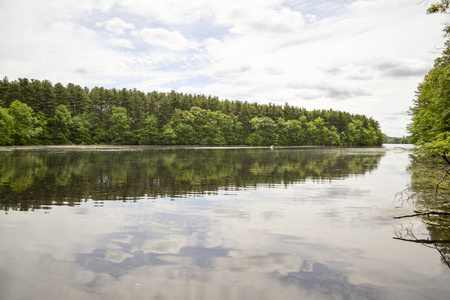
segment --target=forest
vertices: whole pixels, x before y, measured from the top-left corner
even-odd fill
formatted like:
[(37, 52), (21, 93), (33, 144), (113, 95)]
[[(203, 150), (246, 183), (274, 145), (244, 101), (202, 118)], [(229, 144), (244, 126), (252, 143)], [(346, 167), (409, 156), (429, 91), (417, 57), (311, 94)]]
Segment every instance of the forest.
[(168, 93), (156, 92), (145, 93), (136, 89), (108, 89), (101, 87), (95, 87), (91, 89), (70, 83), (65, 86), (60, 83), (54, 84), (48, 80), (41, 80), (22, 78), (11, 81), (5, 76), (0, 83), (0, 145), (62, 145), (66, 144), (85, 145), (105, 144), (124, 145), (273, 145), (293, 146), (310, 145), (323, 146), (380, 146), (385, 138), (380, 129), (377, 121), (363, 115), (331, 110), (316, 110), (310, 111), (287, 104), (281, 105), (252, 103), (240, 101), (221, 100), (217, 97), (179, 93), (172, 91)]

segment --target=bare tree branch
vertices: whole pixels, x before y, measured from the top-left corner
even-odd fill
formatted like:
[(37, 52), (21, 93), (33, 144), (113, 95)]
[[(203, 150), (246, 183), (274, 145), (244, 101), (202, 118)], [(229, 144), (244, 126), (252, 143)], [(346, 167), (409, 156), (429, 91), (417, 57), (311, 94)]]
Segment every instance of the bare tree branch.
[(448, 259), (445, 255), (437, 246), (438, 245), (434, 245), (435, 248), (439, 253), (441, 257), (441, 259), (450, 269), (450, 261), (448, 261)]
[(414, 202), (414, 198), (419, 195), (419, 192), (412, 192), (411, 188), (407, 187), (409, 188), (406, 188), (400, 192), (397, 192), (394, 197), (397, 200), (401, 202), (401, 206), (402, 205), (406, 203), (412, 203)]
[[(437, 194), (439, 185), (441, 184), (444, 179), (445, 179), (447, 175), (450, 175), (450, 168), (448, 169), (447, 169), (445, 173), (441, 179), (436, 185), (435, 193)], [(444, 155), (443, 157), (445, 157)]]

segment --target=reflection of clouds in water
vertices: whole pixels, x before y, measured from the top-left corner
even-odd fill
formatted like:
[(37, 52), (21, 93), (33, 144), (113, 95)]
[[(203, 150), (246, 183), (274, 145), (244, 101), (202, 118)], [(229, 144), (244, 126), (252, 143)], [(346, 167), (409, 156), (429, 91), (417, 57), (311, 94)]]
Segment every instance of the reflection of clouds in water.
[[(78, 299), (74, 296), (83, 296), (83, 299), (93, 299), (97, 297), (104, 299), (120, 299), (131, 298), (154, 299), (312, 299), (421, 299), (425, 294), (414, 296), (412, 291), (404, 290), (401, 286), (397, 292), (390, 287), (385, 288), (381, 286), (351, 283), (345, 273), (327, 265), (309, 260), (302, 260), (298, 256), (285, 253), (268, 253), (264, 255), (248, 255), (243, 251), (230, 251), (226, 249), (214, 248), (210, 249), (186, 247), (180, 251), (179, 255), (163, 255), (151, 253), (136, 252), (132, 258), (119, 263), (106, 262), (100, 258), (104, 253), (97, 251), (87, 255), (78, 257), (77, 262), (86, 262), (82, 269), (71, 263), (58, 261), (50, 257), (44, 257), (41, 261), (41, 268), (54, 276), (64, 279), (53, 291), (70, 292), (70, 299)], [(167, 262), (165, 258), (174, 259), (172, 263)], [(183, 261), (187, 257), (191, 261)]]
[(270, 273), (275, 271), (283, 273), (286, 273), (297, 270), (299, 265), (301, 265), (302, 259), (298, 255), (289, 253), (272, 252), (258, 255), (252, 255), (244, 251), (232, 251), (230, 254), (230, 259), (226, 261), (222, 261), (225, 269), (235, 272), (245, 272), (249, 270), (253, 272)]
[(128, 258), (132, 257), (132, 255), (128, 253), (126, 253), (120, 250), (106, 250), (105, 256), (105, 260), (117, 263), (119, 263), (123, 261)]
[[(126, 298), (149, 299), (307, 299), (383, 299), (382, 284), (370, 286), (363, 284), (371, 281), (364, 278), (355, 281), (355, 269), (365, 263), (364, 252), (351, 245), (339, 248), (325, 235), (320, 236), (323, 229), (306, 226), (315, 217), (305, 218), (310, 212), (304, 210), (304, 206), (288, 201), (276, 209), (279, 204), (270, 200), (271, 193), (264, 189), (256, 197), (257, 201), (244, 201), (240, 196), (225, 203), (209, 198), (214, 207), (223, 207), (220, 211), (205, 210), (201, 214), (196, 206), (171, 204), (170, 213), (152, 203), (145, 204), (119, 224), (117, 233), (105, 233), (99, 236), (100, 242), (95, 250), (75, 254), (73, 262), (48, 257), (41, 262), (41, 273), (56, 279), (57, 291), (70, 293), (70, 299), (96, 299), (122, 299)], [(236, 218), (236, 211), (249, 212), (248, 218)], [(41, 291), (41, 295), (56, 296), (56, 291), (49, 292)], [(267, 218), (267, 213), (276, 212), (276, 217)], [(315, 220), (319, 224), (325, 220)]]
[(177, 235), (168, 235), (161, 239), (155, 240), (147, 240), (145, 244), (140, 248), (145, 252), (151, 252), (155, 253), (162, 254), (168, 253), (177, 254), (184, 245), (186, 241), (186, 237), (181, 236)]
[(271, 275), (279, 280), (284, 284), (289, 285), (295, 285), (304, 290), (311, 290), (319, 293), (323, 296), (329, 296), (335, 299), (382, 299), (380, 289), (381, 288), (362, 284), (357, 285), (349, 283), (347, 276), (337, 270), (330, 269), (326, 265), (304, 260), (301, 267), (297, 272), (291, 272), (286, 275), (283, 275), (278, 272), (273, 272)]
[(214, 268), (214, 258), (227, 256), (229, 250), (221, 247), (221, 238), (215, 237), (211, 232), (210, 218), (186, 211), (182, 213), (176, 213), (177, 207), (173, 207), (174, 213), (161, 212), (157, 213), (147, 212), (124, 222), (122, 228), (123, 232), (107, 234), (102, 237), (105, 248), (98, 248), (89, 253), (79, 253), (75, 255), (75, 262), (83, 267), (96, 273), (105, 273), (117, 278), (129, 273), (134, 269), (149, 266), (157, 266), (179, 264), (191, 265), (202, 268), (210, 269)]
[[(239, 299), (243, 294), (239, 289), (245, 285), (242, 278), (246, 278), (253, 287), (259, 286), (254, 280), (264, 283), (261, 287), (272, 286), (274, 290), (278, 289), (272, 274), (279, 276), (288, 276), (298, 271), (305, 264), (304, 257), (322, 258), (324, 263), (330, 260), (325, 257), (332, 255), (335, 260), (347, 260), (360, 254), (348, 249), (333, 249), (322, 244), (309, 242), (311, 229), (298, 222), (290, 223), (296, 218), (307, 212), (302, 211), (302, 207), (288, 206), (280, 211), (279, 202), (270, 201), (270, 188), (258, 192), (247, 191), (253, 195), (258, 194), (257, 203), (242, 195), (224, 203), (217, 201), (201, 215), (197, 207), (186, 205), (171, 207), (171, 213), (161, 211), (154, 213), (148, 210), (139, 217), (125, 222), (122, 232), (106, 235), (103, 239), (109, 249), (98, 249), (89, 253), (84, 253), (76, 255), (76, 262), (84, 268), (98, 274), (108, 274), (117, 280), (140, 274), (146, 279), (162, 276), (170, 280), (182, 282), (186, 281), (210, 282), (214, 285), (232, 284), (232, 278), (241, 278), (236, 284), (240, 288), (234, 291)], [(119, 259), (111, 259), (111, 250)], [(165, 294), (173, 292), (160, 288)], [(120, 249), (125, 252), (120, 255)], [(285, 191), (288, 195), (292, 192)]]
[(87, 270), (90, 270), (95, 273), (104, 273), (116, 278), (129, 273), (131, 269), (132, 269), (144, 266), (159, 265), (167, 265), (172, 263), (164, 261), (160, 254), (150, 253), (145, 253), (141, 251), (134, 252), (132, 256), (125, 259), (118, 263), (105, 259), (106, 250), (94, 250), (94, 253), (84, 254), (76, 254), (75, 262)]
[[(193, 290), (198, 289), (202, 283), (208, 282), (217, 286), (225, 285), (238, 299), (247, 294), (256, 296), (256, 290), (251, 290), (259, 286), (263, 291), (268, 287), (275, 289), (267, 294), (274, 296), (273, 292), (279, 288), (273, 279), (280, 281), (281, 285), (293, 285), (309, 295), (316, 295), (310, 299), (321, 299), (331, 295), (341, 297), (345, 299), (378, 299), (376, 288), (351, 284), (343, 272), (331, 269), (323, 264), (302, 259), (298, 254), (277, 252), (272, 252), (256, 255), (247, 249), (235, 250), (218, 247), (208, 248), (184, 246), (175, 254), (145, 253), (141, 251), (134, 252), (132, 256), (119, 262), (107, 261), (107, 251), (98, 249), (88, 254), (76, 254), (76, 263), (82, 266), (87, 271), (108, 274), (117, 280), (138, 274), (142, 276), (137, 282), (144, 282), (164, 274), (172, 274), (167, 280), (186, 284), (186, 279)], [(303, 245), (307, 248), (310, 247), (313, 252), (325, 252), (330, 253), (330, 249), (321, 245)], [(97, 288), (106, 287), (90, 274), (90, 281), (84, 283), (88, 286)], [(174, 295), (174, 291), (160, 287), (155, 289), (166, 296)], [(299, 242), (293, 237), (284, 236), (284, 241)], [(244, 287), (251, 282), (252, 287), (244, 293)], [(259, 295), (260, 299), (271, 299), (263, 295)], [(234, 287), (229, 286), (234, 279)], [(208, 291), (208, 293), (216, 293), (219, 291)], [(155, 290), (148, 290), (150, 294)], [(262, 283), (257, 285), (256, 280)]]
[(214, 248), (191, 247), (187, 246), (180, 249), (179, 256), (184, 257), (188, 257), (192, 259), (192, 263), (196, 266), (203, 268), (211, 269), (215, 266), (214, 262), (214, 258), (223, 257), (227, 257), (230, 250), (229, 249), (225, 249), (218, 247)]

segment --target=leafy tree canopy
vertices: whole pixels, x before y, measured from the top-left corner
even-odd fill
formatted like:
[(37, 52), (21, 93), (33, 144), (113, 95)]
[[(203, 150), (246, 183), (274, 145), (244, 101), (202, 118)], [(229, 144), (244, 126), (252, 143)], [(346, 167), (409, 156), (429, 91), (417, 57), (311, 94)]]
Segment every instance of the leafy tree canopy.
[(431, 14), (436, 13), (447, 13), (450, 7), (450, 1), (448, 0), (442, 0), (432, 5), (431, 4), (427, 11), (427, 13)]

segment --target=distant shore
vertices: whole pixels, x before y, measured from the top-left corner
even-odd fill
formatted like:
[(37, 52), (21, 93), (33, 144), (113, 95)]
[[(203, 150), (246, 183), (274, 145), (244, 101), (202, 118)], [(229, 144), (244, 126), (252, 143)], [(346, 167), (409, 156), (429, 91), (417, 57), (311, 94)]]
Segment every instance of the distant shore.
[(35, 145), (13, 146), (0, 146), (0, 152), (25, 151), (48, 152), (89, 151), (133, 151), (156, 150), (187, 149), (197, 149), (201, 150), (216, 149), (218, 150), (223, 149), (268, 149), (266, 150), (275, 149), (320, 149), (334, 148), (351, 149), (363, 149), (374, 148), (382, 151), (391, 150), (397, 146), (402, 146), (404, 145), (385, 144), (382, 146), (353, 147), (343, 146), (275, 146), (272, 148), (269, 146), (254, 146), (242, 145), (220, 146), (190, 145)]

